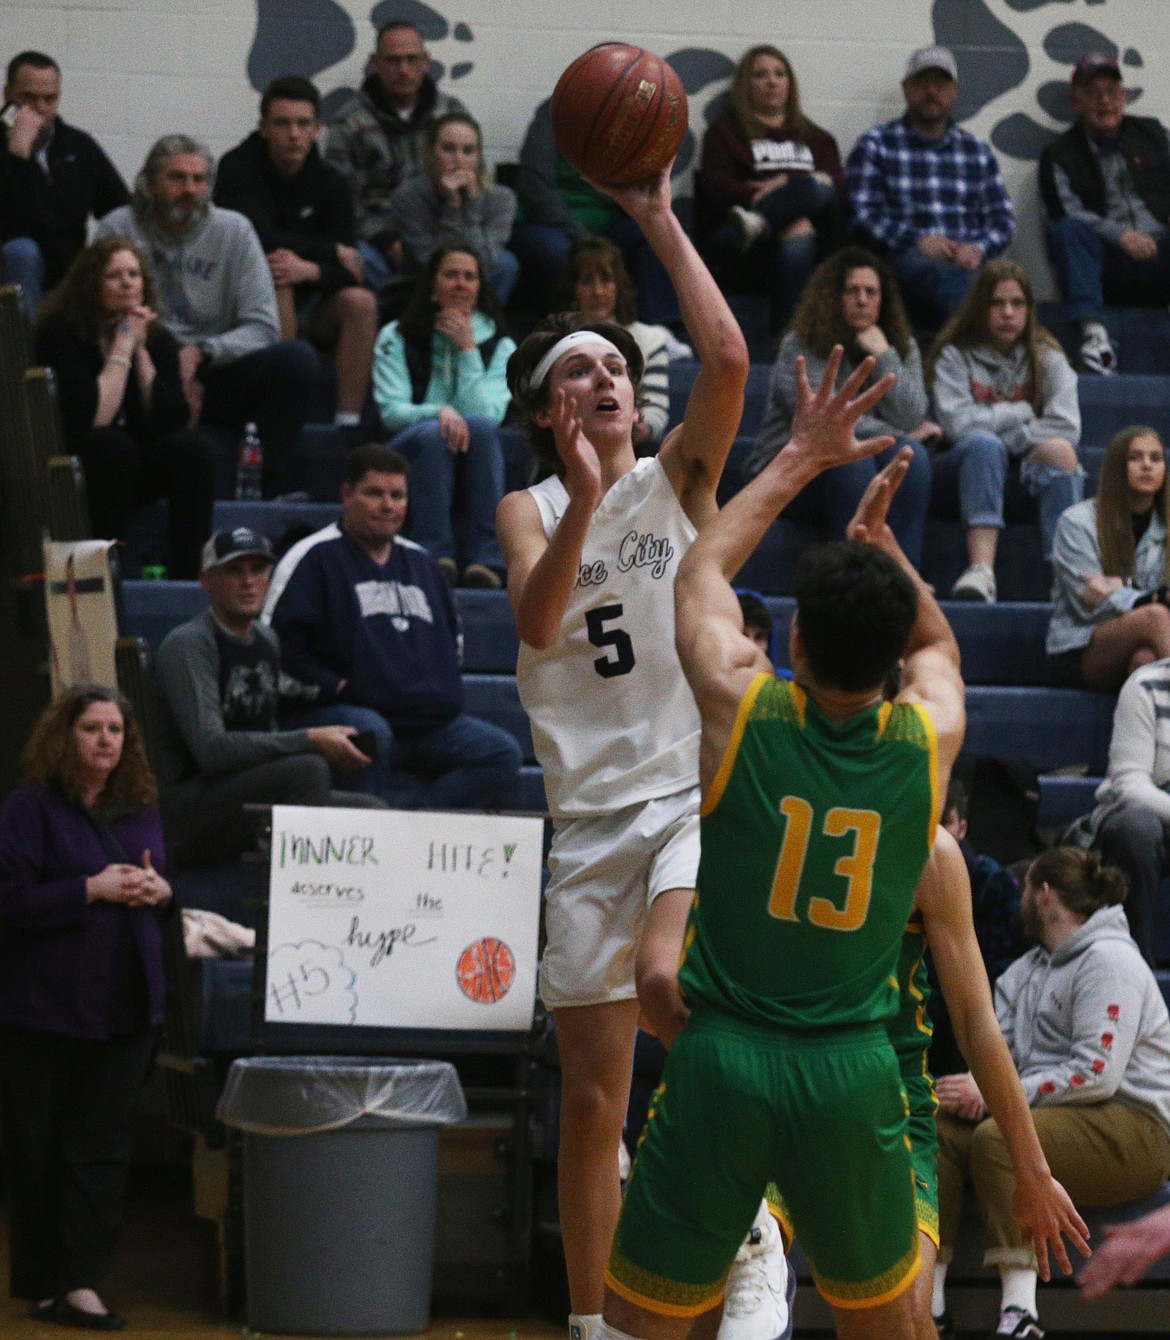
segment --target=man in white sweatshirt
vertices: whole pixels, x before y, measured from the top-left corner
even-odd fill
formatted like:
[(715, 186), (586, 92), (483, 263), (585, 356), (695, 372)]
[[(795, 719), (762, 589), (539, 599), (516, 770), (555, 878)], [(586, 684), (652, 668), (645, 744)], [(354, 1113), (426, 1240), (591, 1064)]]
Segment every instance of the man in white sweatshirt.
[(216, 161), (205, 145), (188, 135), (164, 135), (150, 150), (135, 183), (132, 202), (107, 214), (98, 225), (97, 236), (121, 235), (133, 239), (148, 257), (158, 283), (161, 321), (181, 344), (180, 365), (193, 421), (240, 429), (248, 421), (255, 422), (265, 451), (265, 494), (278, 491), (282, 468), (291, 455), (306, 416), (310, 391), (317, 372), (316, 354), (301, 341), (281, 341), (274, 286), (262, 246), (248, 218), (209, 203)]

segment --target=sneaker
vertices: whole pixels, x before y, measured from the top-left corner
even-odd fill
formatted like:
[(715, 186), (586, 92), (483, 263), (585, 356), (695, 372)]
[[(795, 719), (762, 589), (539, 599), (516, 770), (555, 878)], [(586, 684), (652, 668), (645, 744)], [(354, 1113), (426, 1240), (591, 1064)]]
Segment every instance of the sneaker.
[(997, 594), (996, 579), (993, 571), (987, 564), (977, 563), (971, 565), (960, 575), (949, 593), (952, 600), (992, 603), (996, 601)]
[(457, 565), (454, 559), (450, 557), (440, 557), (436, 561), (439, 568), (449, 585), (454, 585), (458, 575), (458, 570)]
[(931, 1316), (940, 1340), (957, 1340), (957, 1333), (949, 1313), (945, 1312), (939, 1316)]
[(1079, 353), (1079, 361), (1085, 372), (1101, 375), (1114, 375), (1117, 371), (1117, 355), (1107, 332), (1101, 324), (1093, 324), (1086, 327)]
[(461, 585), (468, 588), (486, 589), (497, 590), (502, 588), (502, 579), (494, 570), (484, 564), (472, 563), (465, 568), (462, 576)]
[(996, 1330), (990, 1334), (989, 1340), (997, 1340), (997, 1338), (1009, 1337), (1013, 1340), (1044, 1340), (1045, 1332), (1040, 1326), (1037, 1319), (1028, 1312), (1017, 1307), (1007, 1307), (1001, 1313)]
[(731, 221), (736, 231), (739, 250), (745, 253), (767, 232), (769, 225), (765, 216), (755, 211), (734, 204), (729, 211)]
[(738, 1250), (729, 1274), (725, 1290), (723, 1315), (716, 1340), (778, 1340), (789, 1328), (789, 1311), (787, 1297), (788, 1269), (779, 1228), (765, 1206), (761, 1206), (753, 1227)]

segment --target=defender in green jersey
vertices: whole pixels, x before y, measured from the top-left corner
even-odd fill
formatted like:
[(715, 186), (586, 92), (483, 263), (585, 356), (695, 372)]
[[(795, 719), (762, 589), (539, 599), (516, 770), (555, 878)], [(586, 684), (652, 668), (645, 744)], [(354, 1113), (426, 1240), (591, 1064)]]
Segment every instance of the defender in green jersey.
[[(936, 603), (901, 556), (884, 516), (909, 459), (899, 455), (867, 492), (853, 526), (856, 540), (825, 547), (805, 560), (790, 641), (795, 686), (774, 681), (766, 657), (745, 635), (731, 580), (776, 515), (819, 471), (882, 450), (890, 439), (856, 442), (853, 425), (888, 390), (889, 378), (862, 390), (874, 369), (869, 359), (835, 392), (841, 353), (837, 350), (815, 395), (801, 374), (793, 438), (761, 475), (705, 526), (681, 567), (676, 586), (677, 643), (702, 718), (703, 858), (679, 982), (692, 1017), (672, 1049), (632, 1175), (607, 1274), (606, 1325), (649, 1340), (703, 1330), (717, 1317), (724, 1277), (765, 1182), (775, 1179), (843, 1336), (914, 1335), (908, 1288), (920, 1266), (905, 1101), (885, 1025), (898, 1003), (892, 973), (965, 719), (956, 643)], [(904, 658), (903, 691), (892, 705), (881, 704), (882, 680)]]

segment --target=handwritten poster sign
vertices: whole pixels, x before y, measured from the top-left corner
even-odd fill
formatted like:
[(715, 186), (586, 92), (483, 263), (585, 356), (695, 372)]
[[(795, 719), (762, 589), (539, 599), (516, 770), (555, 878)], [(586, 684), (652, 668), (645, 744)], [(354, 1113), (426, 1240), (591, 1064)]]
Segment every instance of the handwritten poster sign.
[(542, 856), (542, 821), (538, 818), (447, 813), (279, 807), (273, 807), (265, 1018), (267, 1022), (445, 1029), (525, 1030), (531, 1025), (534, 1004)]

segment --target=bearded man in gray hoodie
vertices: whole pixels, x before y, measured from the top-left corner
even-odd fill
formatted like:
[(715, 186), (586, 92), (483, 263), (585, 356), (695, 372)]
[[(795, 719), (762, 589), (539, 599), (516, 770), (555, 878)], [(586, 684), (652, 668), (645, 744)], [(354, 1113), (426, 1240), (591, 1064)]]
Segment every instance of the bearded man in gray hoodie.
[(160, 301), (159, 320), (180, 343), (180, 365), (192, 421), (240, 430), (248, 420), (255, 423), (264, 448), (264, 490), (267, 497), (279, 490), (283, 469), (293, 452), (307, 413), (308, 399), (318, 368), (313, 348), (301, 341), (281, 341), (274, 285), (264, 253), (252, 223), (242, 214), (210, 204), (215, 158), (202, 142), (183, 134), (162, 137), (151, 149), (135, 184), (132, 202), (107, 214), (98, 225), (97, 236), (126, 236), (138, 244), (154, 270)]

